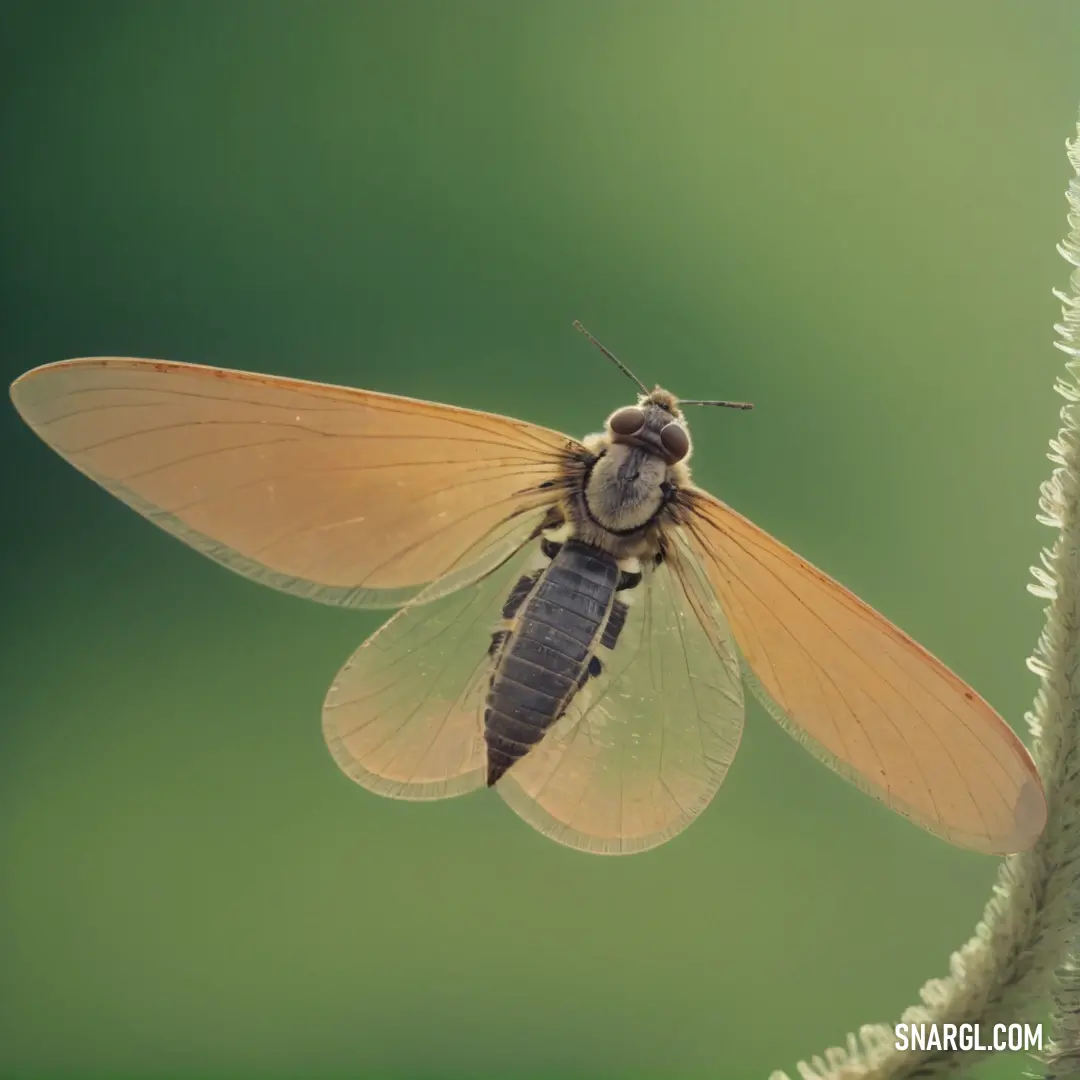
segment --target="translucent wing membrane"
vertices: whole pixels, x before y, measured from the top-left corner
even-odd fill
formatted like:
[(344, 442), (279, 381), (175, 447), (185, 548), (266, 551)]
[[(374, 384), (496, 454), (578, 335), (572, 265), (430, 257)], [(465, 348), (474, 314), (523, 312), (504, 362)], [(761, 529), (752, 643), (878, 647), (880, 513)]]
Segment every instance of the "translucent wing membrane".
[(33, 370), (16, 381), (10, 393), (22, 417), (49, 446), (134, 509), (210, 557), (255, 580), (328, 603), (361, 607), (397, 607), (435, 580), (449, 574), (447, 587), (460, 587), (503, 556), (521, 515), (555, 501), (551, 489), (540, 485), (556, 478), (574, 443), (558, 433), (504, 417), (383, 394), (201, 366), (119, 358), (95, 358), (62, 362)]
[(625, 854), (656, 847), (685, 828), (712, 799), (734, 757), (742, 731), (744, 709), (738, 662), (728, 629), (699, 564), (680, 541), (662, 567), (646, 569), (640, 586), (617, 594), (628, 605), (626, 619), (613, 649), (600, 645), (596, 654), (602, 665), (602, 673), (588, 681), (540, 744), (507, 772), (496, 787), (505, 800), (525, 820), (550, 838), (572, 847), (596, 853)]
[[(490, 647), (508, 596), (524, 570), (539, 568), (538, 529), (569, 485), (581, 478), (586, 451), (564, 435), (505, 417), (371, 392), (207, 367), (137, 359), (91, 358), (41, 367), (17, 379), (10, 393), (20, 414), (44, 441), (72, 464), (156, 524), (240, 574), (289, 592), (348, 607), (405, 607), (351, 657), (326, 697), (323, 730), (343, 771), (374, 792), (409, 799), (440, 799), (482, 786), (487, 773), (482, 717), (494, 662)], [(593, 852), (626, 853), (654, 847), (683, 829), (713, 797), (735, 755), (744, 717), (737, 642), (749, 684), (779, 721), (824, 762), (893, 808), (958, 845), (996, 854), (1030, 848), (1046, 823), (1045, 795), (1025, 746), (987, 703), (935, 658), (852, 594), (716, 499), (694, 488), (681, 493), (682, 525), (664, 531), (665, 560), (645, 567), (639, 586), (618, 592), (620, 633), (609, 623), (581, 688), (541, 742), (498, 781), (499, 794), (531, 825), (562, 844)]]
[[(324, 735), (334, 758), (347, 775), (370, 790), (391, 797), (418, 800), (446, 798), (484, 785), (486, 774), (486, 753), (483, 735), (484, 705), (493, 663), (488, 651), (508, 595), (529, 561), (538, 557), (535, 543), (502, 564), (476, 585), (426, 603), (423, 595), (392, 618), (354, 653), (334, 682), (326, 698), (323, 714)], [(526, 520), (523, 531), (533, 527)]]
[(1045, 798), (1037, 771), (1023, 744), (991, 707), (944, 665), (869, 606), (718, 500), (697, 489), (690, 493), (686, 529), (726, 612), (750, 673), (748, 682), (774, 716), (820, 759), (895, 810), (958, 845), (989, 853), (1011, 853), (1031, 847), (1047, 820)]

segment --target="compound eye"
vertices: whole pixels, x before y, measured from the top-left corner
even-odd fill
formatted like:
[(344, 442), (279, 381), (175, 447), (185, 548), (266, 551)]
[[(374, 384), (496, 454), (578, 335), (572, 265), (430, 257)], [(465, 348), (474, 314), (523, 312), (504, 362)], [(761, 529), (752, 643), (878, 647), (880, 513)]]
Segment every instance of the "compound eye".
[(688, 454), (690, 447), (689, 435), (683, 426), (678, 423), (674, 422), (665, 426), (660, 433), (660, 439), (672, 462), (680, 461)]
[(624, 436), (633, 436), (640, 432), (645, 424), (645, 415), (643, 409), (636, 407), (626, 407), (615, 412), (609, 419), (609, 425), (612, 432), (617, 435)]

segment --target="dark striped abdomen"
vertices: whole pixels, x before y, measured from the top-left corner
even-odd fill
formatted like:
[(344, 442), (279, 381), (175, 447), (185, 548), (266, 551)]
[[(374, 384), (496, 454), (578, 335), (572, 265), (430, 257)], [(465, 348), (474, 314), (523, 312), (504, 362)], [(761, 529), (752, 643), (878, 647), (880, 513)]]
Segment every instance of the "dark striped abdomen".
[(486, 698), (485, 735), (488, 751), (488, 785), (492, 785), (516, 761), (523, 757), (567, 708), (574, 694), (600, 666), (592, 654), (613, 608), (615, 591), (620, 581), (620, 571), (614, 558), (606, 553), (571, 539), (561, 546), (535, 584), (524, 578), (510, 595), (504, 615), (518, 618), (513, 630), (498, 640), (498, 660)]

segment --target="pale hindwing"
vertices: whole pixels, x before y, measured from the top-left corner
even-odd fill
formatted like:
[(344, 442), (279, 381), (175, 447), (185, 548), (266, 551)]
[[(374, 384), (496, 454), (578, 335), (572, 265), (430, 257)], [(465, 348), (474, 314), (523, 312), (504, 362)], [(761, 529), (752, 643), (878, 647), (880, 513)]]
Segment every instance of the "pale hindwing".
[(748, 683), (776, 719), (822, 761), (900, 813), (959, 846), (999, 855), (1024, 850), (1034, 844), (1046, 821), (1045, 795), (1032, 759), (1017, 736), (983, 699), (933, 656), (861, 600), (740, 515), (705, 492), (693, 490), (685, 525), (726, 613), (748, 669)]
[(712, 799), (735, 755), (742, 731), (744, 707), (738, 663), (728, 627), (696, 560), (677, 542), (663, 566), (645, 569), (641, 585), (617, 595), (630, 604), (627, 619), (614, 651), (599, 645), (596, 654), (604, 667), (600, 675), (587, 683), (539, 745), (505, 774), (496, 789), (519, 815), (545, 835), (568, 846), (596, 853), (627, 854), (655, 847), (684, 829)]
[(77, 468), (164, 529), (237, 572), (280, 589), (333, 604), (360, 607), (399, 607), (431, 582), (448, 575), (445, 588), (461, 587), (507, 554), (506, 536), (517, 529), (519, 515), (556, 501), (552, 488), (539, 486), (557, 477), (575, 443), (559, 433), (505, 417), (377, 393), (201, 366), (122, 358), (89, 358), (35, 368), (14, 383), (11, 394), (19, 413), (42, 439)]
[(323, 711), (323, 730), (332, 756), (348, 776), (370, 790), (391, 797), (414, 800), (433, 800), (461, 794), (483, 785), (486, 778), (486, 749), (483, 736), (484, 705), (493, 664), (489, 649), (509, 593), (526, 568), (544, 563), (537, 544), (532, 542), (476, 584), (426, 603), (423, 595), (395, 615), (355, 652), (336, 677), (327, 695)]

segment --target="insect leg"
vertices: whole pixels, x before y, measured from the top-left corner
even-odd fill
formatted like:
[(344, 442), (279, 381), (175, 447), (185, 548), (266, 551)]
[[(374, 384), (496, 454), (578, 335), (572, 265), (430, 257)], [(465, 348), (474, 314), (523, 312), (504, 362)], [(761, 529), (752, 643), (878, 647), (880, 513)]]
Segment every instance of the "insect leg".
[(533, 588), (540, 575), (540, 570), (530, 574), (523, 575), (514, 586), (508, 596), (501, 613), (503, 619), (513, 619), (516, 615), (522, 604)]
[(614, 649), (625, 624), (629, 609), (626, 603), (619, 600), (615, 600), (601, 637), (601, 644), (608, 649)]

